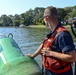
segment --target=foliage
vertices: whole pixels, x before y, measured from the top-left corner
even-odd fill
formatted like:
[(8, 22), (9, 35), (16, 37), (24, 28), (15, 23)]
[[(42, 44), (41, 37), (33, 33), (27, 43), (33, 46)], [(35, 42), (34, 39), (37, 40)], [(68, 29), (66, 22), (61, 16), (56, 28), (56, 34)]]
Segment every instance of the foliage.
[(64, 20), (64, 19), (67, 14), (67, 13), (63, 8), (59, 8), (57, 9), (58, 13), (58, 16), (59, 20)]
[[(43, 23), (43, 13), (45, 9), (46, 8), (40, 7), (36, 7), (34, 10), (30, 9), (24, 13), (20, 14), (21, 15), (15, 14), (14, 16), (12, 15), (7, 15), (9, 16), (5, 15), (5, 14), (0, 17), (0, 26), (18, 26), (22, 24), (26, 26), (31, 25), (40, 25), (38, 24), (43, 25), (44, 21)], [(58, 19), (61, 21), (68, 20), (70, 18), (76, 17), (76, 6), (72, 7), (68, 7), (62, 8), (57, 8), (58, 14)]]

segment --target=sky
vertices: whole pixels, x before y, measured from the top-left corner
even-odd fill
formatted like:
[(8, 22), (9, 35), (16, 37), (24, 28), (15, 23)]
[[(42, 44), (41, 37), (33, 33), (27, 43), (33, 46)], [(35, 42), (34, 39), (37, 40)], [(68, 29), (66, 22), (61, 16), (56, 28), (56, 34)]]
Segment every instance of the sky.
[(30, 9), (34, 10), (36, 7), (44, 7), (45, 8), (49, 6), (53, 6), (58, 8), (62, 8), (71, 6), (75, 6), (76, 4), (76, 0), (0, 0), (0, 16), (6, 14), (8, 16), (9, 15), (13, 15), (17, 14), (21, 15), (19, 14), (24, 13)]

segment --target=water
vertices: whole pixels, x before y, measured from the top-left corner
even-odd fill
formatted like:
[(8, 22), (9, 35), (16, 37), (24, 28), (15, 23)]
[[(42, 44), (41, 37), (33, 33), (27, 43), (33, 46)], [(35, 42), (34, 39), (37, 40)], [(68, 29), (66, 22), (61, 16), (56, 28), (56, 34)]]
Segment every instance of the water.
[[(11, 27), (13, 28), (7, 27), (1, 27), (0, 29), (0, 33), (6, 35), (7, 37), (9, 33), (12, 33), (13, 35), (13, 37), (19, 46), (21, 50), (24, 55), (29, 53), (32, 54), (35, 52), (43, 40), (46, 36), (46, 35), (49, 31), (49, 29), (45, 28), (17, 28)], [(40, 66), (41, 66), (41, 56), (40, 55), (35, 58)]]

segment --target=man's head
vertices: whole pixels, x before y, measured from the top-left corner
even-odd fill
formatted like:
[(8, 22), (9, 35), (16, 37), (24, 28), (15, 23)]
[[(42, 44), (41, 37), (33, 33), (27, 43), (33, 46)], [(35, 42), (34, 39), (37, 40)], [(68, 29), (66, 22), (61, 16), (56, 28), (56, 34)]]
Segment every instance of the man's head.
[(57, 19), (58, 21), (57, 16), (57, 9), (55, 7), (51, 6), (49, 7), (47, 7), (44, 11), (44, 16), (43, 14), (44, 21), (47, 26), (49, 26), (55, 22)]
[(44, 15), (43, 16), (45, 17), (49, 17), (54, 15), (57, 16), (57, 9), (55, 7), (51, 6), (49, 7), (47, 7), (44, 11)]

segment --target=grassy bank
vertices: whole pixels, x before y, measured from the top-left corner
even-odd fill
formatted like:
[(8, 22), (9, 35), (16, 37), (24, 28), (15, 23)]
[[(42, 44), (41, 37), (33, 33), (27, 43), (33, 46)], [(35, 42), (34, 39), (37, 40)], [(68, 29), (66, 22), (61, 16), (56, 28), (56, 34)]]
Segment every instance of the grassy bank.
[[(44, 25), (31, 25), (26, 27), (38, 28), (46, 28), (46, 26)], [(69, 28), (71, 26), (69, 25), (65, 26), (63, 27)]]
[[(35, 28), (48, 28), (46, 26), (42, 25), (31, 25), (26, 27)], [(63, 26), (66, 27), (68, 29), (74, 39), (75, 42), (76, 40), (71, 29), (70, 25), (65, 25), (67, 26)]]
[(38, 28), (46, 28), (46, 26), (42, 25), (30, 25), (26, 27)]

